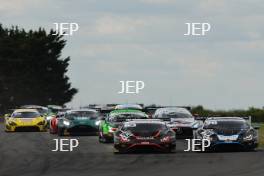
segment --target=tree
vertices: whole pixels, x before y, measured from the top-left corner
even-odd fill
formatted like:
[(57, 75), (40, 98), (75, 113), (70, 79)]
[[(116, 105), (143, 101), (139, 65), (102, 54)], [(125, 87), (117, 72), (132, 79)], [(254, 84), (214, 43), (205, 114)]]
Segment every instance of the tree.
[(77, 89), (71, 87), (68, 76), (66, 75), (68, 66), (69, 66), (70, 57), (65, 58), (61, 58), (61, 53), (66, 43), (66, 41), (62, 39), (62, 36), (54, 35), (55, 31), (51, 30), (48, 34), (44, 29), (40, 28), (35, 31), (32, 30), (26, 31), (17, 27), (5, 28), (0, 24), (0, 110), (25, 104), (37, 104), (41, 105), (54, 104), (64, 104), (70, 101), (77, 92)]

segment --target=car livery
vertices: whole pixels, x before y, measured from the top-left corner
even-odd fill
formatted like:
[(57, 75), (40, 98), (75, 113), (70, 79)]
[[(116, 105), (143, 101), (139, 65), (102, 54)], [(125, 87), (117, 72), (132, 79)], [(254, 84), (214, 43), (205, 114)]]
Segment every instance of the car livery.
[(46, 131), (46, 122), (44, 117), (42, 116), (41, 115), (38, 110), (34, 109), (17, 109), (12, 113), (10, 117), (6, 117), (5, 120), (5, 130), (6, 132), (25, 131)]
[(113, 134), (117, 129), (119, 125), (129, 119), (147, 119), (148, 117), (149, 116), (145, 113), (139, 110), (125, 109), (121, 109), (123, 110), (116, 110), (112, 111), (100, 122), (99, 129), (99, 142), (113, 142)]
[(63, 116), (63, 117), (58, 119), (58, 125), (57, 132), (59, 136), (70, 135), (79, 135), (94, 134), (98, 132), (99, 118), (100, 115), (99, 114), (96, 110), (90, 109), (86, 109), (88, 110), (71, 110), (66, 112)]
[(168, 107), (166, 108), (160, 108), (156, 110), (153, 116), (153, 119), (160, 119), (166, 122), (169, 127), (173, 130), (174, 130), (177, 136), (177, 137), (181, 137), (192, 138), (193, 136), (193, 128), (201, 123), (200, 121), (196, 121), (194, 117), (192, 115), (187, 109), (179, 107)]
[(176, 141), (175, 132), (168, 127), (165, 122), (159, 120), (145, 119), (143, 120), (134, 120), (123, 123), (114, 134), (114, 151), (122, 153), (130, 151), (141, 150), (143, 149), (146, 150), (152, 149), (165, 152), (174, 152), (176, 147)]
[(258, 137), (257, 132), (245, 119), (238, 117), (212, 117), (206, 119), (202, 127), (199, 128), (195, 131), (194, 136), (195, 139), (205, 139), (210, 140), (210, 145), (206, 150), (208, 151), (212, 151), (224, 149), (234, 148), (239, 148), (243, 150), (253, 150), (257, 147), (258, 143)]

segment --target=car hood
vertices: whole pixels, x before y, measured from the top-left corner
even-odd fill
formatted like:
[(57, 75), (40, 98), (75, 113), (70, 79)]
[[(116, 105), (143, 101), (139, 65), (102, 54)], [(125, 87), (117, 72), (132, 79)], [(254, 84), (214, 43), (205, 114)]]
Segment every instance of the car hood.
[(85, 117), (73, 117), (75, 118), (67, 119), (68, 120), (73, 124), (76, 125), (95, 125), (95, 123), (97, 120), (98, 119), (93, 119)]
[(250, 129), (206, 129), (203, 133), (203, 135), (209, 136), (213, 135), (222, 136), (231, 136), (236, 135), (238, 136), (243, 134), (247, 132)]
[(211, 131), (213, 132), (213, 133), (217, 135), (227, 135), (225, 136), (234, 135), (239, 135), (244, 133), (248, 130), (246, 129), (215, 129)]
[(113, 122), (109, 123), (109, 126), (114, 127), (112, 128), (117, 128), (123, 123), (121, 122)]
[(42, 117), (37, 117), (35, 118), (10, 118), (9, 121), (12, 121), (18, 124), (34, 124), (44, 120), (46, 120)]

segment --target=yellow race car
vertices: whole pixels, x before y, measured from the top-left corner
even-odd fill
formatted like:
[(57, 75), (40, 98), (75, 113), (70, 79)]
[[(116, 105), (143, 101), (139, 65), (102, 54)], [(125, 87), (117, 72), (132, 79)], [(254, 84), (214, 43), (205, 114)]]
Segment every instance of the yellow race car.
[(10, 117), (5, 117), (5, 130), (6, 132), (25, 131), (46, 131), (46, 125), (47, 123), (44, 117), (42, 117), (38, 111), (34, 109), (17, 109), (12, 113)]

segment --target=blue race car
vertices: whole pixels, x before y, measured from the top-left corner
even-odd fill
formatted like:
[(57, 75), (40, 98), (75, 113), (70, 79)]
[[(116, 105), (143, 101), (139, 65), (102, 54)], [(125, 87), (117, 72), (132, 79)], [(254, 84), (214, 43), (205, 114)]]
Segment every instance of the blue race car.
[(211, 117), (206, 119), (202, 127), (198, 128), (194, 133), (194, 139), (206, 139), (210, 141), (210, 146), (206, 148), (206, 152), (207, 151), (232, 150), (237, 149), (246, 151), (250, 151), (255, 150), (258, 144), (258, 136), (257, 132), (244, 118), (236, 117)]

